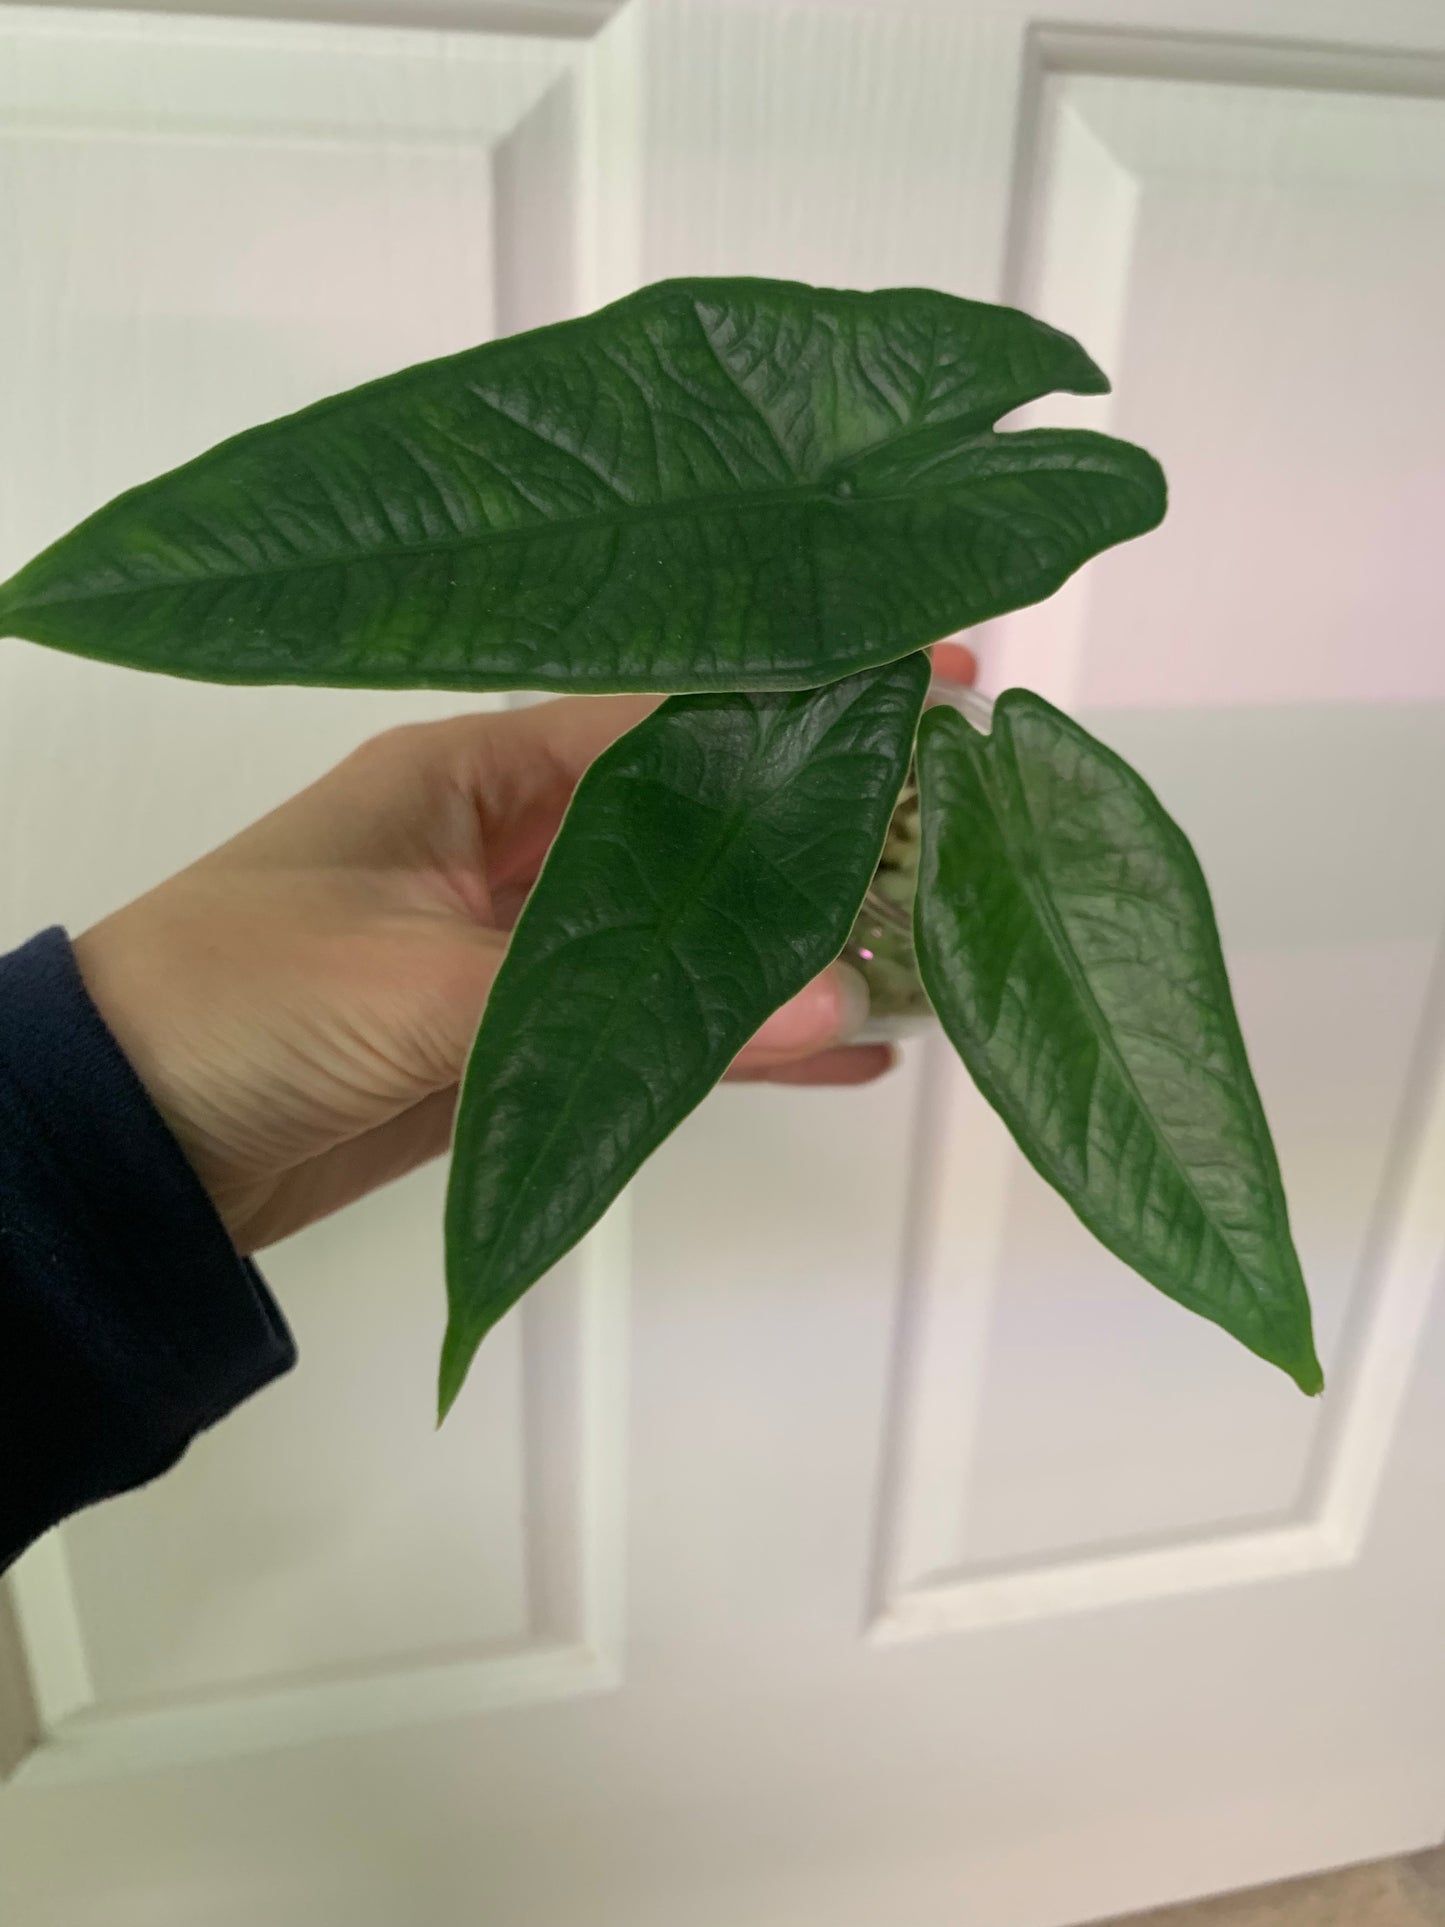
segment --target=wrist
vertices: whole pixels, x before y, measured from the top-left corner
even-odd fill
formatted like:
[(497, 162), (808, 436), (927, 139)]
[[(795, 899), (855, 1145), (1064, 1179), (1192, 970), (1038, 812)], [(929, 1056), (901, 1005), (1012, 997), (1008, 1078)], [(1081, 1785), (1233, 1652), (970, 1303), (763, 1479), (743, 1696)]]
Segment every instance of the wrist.
[(164, 945), (133, 942), (129, 924), (130, 907), (104, 919), (71, 941), (76, 965), (90, 1000), (234, 1240), (239, 1214), (230, 1190), (225, 1162), (201, 1119), (200, 1085), (179, 1014), (184, 1004), (172, 962), (163, 959)]

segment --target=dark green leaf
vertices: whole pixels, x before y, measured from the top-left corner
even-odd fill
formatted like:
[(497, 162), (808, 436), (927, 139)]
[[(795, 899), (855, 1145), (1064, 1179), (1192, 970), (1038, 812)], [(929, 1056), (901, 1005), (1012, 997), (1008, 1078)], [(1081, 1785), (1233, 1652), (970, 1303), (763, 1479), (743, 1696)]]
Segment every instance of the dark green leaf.
[(675, 697), (600, 758), (585, 775), (511, 941), (465, 1073), (457, 1120), (446, 1222), (450, 1318), (442, 1364), (441, 1407), (451, 1405), (484, 1332), (593, 1224), (649, 1154), (708, 1092), (763, 1021), (838, 954), (869, 882), (908, 763), (929, 670), (919, 655), (806, 693)]
[(1087, 432), (992, 433), (999, 415), (1049, 391), (1102, 392), (1108, 384), (1075, 342), (1019, 313), (919, 289), (861, 293), (736, 278), (659, 283), (594, 314), (414, 368), (246, 433), (104, 507), (0, 587), (0, 631), (124, 664), (219, 682), (598, 689), (802, 688), (900, 656), (950, 631), (1047, 596), (1093, 553), (1154, 526), (1164, 511), (1164, 480), (1143, 450)]
[(924, 848), (916, 910), (917, 950), (926, 987), (954, 1046), (1029, 1158), (1104, 1244), (1168, 1295), (1219, 1324), (1312, 1393), (1322, 1389), (1305, 1286), (1293, 1246), (1277, 1161), (1240, 1035), (1205, 881), (1187, 840), (1140, 777), (1075, 723), (1036, 696), (1016, 688), (999, 700), (987, 738), (943, 707), (925, 716), (918, 745)]

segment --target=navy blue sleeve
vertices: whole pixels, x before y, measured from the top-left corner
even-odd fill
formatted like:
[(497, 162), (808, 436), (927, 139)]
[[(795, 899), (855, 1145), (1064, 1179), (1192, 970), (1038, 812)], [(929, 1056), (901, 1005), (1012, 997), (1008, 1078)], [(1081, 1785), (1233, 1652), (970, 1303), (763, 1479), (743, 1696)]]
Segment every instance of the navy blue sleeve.
[(55, 926), (0, 960), (0, 1571), (42, 1531), (78, 1508), (147, 1481), (174, 1464), (193, 1437), (295, 1362), (294, 1342), (255, 1265), (239, 1257), (207, 1194), (86, 991), (64, 929)]

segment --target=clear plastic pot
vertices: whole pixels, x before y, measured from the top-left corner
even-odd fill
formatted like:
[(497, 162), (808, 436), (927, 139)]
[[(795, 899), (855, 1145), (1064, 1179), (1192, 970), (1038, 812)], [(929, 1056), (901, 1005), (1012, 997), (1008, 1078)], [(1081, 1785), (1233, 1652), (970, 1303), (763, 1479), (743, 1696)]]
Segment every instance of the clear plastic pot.
[[(870, 994), (870, 1017), (861, 1037), (866, 1041), (897, 1041), (936, 1022), (918, 973), (911, 926), (920, 852), (920, 823), (915, 772), (911, 770), (895, 809), (877, 870), (841, 957), (862, 975)], [(954, 683), (934, 680), (927, 703), (947, 703), (959, 710), (974, 726), (986, 732), (991, 722), (992, 701)]]

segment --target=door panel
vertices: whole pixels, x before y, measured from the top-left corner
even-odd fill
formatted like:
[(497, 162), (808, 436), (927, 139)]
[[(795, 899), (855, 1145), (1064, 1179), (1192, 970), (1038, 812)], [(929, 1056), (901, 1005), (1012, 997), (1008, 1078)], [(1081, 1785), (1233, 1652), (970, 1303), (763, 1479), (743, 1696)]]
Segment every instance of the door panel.
[[(1442, 820), (1444, 590), (1422, 570), (1427, 483), (1438, 489), (1445, 420), (1433, 322), (1444, 298), (1445, 109), (1435, 101), (1310, 88), (1041, 69), (1024, 128), (1010, 293), (1098, 348), (1118, 393), (1042, 402), (1017, 414), (1020, 425), (1062, 420), (1143, 440), (1170, 475), (1172, 512), (1156, 538), (1102, 558), (1049, 603), (991, 627), (988, 681), (1028, 683), (1082, 714), (1142, 769), (1193, 836), (1213, 884), (1247, 1036), (1279, 1143), (1333, 1392), (1321, 1405), (1285, 1400), (1221, 1334), (1204, 1337), (1100, 1250), (1088, 1250), (1066, 1210), (1016, 1158), (994, 1186), (988, 1224), (946, 1225), (951, 1175), (985, 1155), (995, 1122), (940, 1053), (918, 1219), (933, 1230), (910, 1294), (884, 1549), (908, 1620), (1054, 1609), (1061, 1601), (1185, 1586), (1355, 1555), (1363, 1517), (1336, 1513), (1354, 1459), (1380, 1423), (1393, 1424), (1399, 1381), (1360, 1381), (1360, 1351), (1372, 1329), (1391, 1330), (1396, 1302), (1378, 1278), (1402, 1156), (1395, 1125), (1428, 1036), (1425, 1006), (1445, 919), (1445, 882), (1418, 861), (1408, 825)], [(1064, 1438), (1072, 1476), (1057, 1476)]]
[[(542, 165), (574, 160), (553, 99), (576, 63), (566, 44), (17, 14), (5, 24), (4, 257), (25, 267), (0, 311), (6, 392), (3, 534), (9, 567), (108, 495), (234, 431), (409, 362), (469, 345), (570, 297), (571, 231), (554, 217), (551, 246), (524, 249), (522, 231), (538, 217)], [(481, 1362), (481, 1392), (439, 1437), (431, 1419), (442, 1293), (440, 1167), (267, 1258), (309, 1365), (196, 1446), (180, 1476), (76, 1520), (20, 1568), (13, 1584), (52, 1741), (30, 1765), (41, 1776), (219, 1752), (462, 1706), (596, 1688), (611, 1676), (598, 1592), (620, 1549), (600, 1515), (614, 1475), (617, 1399), (605, 1386), (605, 1331), (621, 1276), (601, 1241), (560, 1268)], [(77, 929), (261, 812), (380, 726), (461, 706), (428, 692), (223, 691), (16, 647), (4, 659), (6, 942), (57, 918)]]

